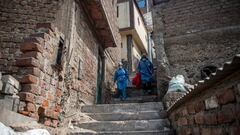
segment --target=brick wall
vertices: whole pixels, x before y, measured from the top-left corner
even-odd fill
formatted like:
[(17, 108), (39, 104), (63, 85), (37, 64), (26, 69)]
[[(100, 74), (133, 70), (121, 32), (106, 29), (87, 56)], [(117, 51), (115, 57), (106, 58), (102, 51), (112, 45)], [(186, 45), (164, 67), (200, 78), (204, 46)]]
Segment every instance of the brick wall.
[[(0, 1), (1, 26), (0, 47), (0, 70), (5, 74), (11, 74), (17, 77), (21, 83), (22, 89), (19, 95), (21, 101), (20, 106), (22, 106), (19, 112), (30, 117), (37, 119), (46, 125), (56, 127), (62, 115), (72, 115), (72, 112), (80, 111), (80, 106), (84, 104), (91, 104), (95, 103), (97, 80), (97, 74), (99, 51), (102, 44), (96, 34), (96, 30), (89, 22), (89, 17), (84, 10), (81, 4), (77, 3), (73, 0), (63, 1), (54, 0), (46, 1), (10, 1)], [(110, 60), (115, 62), (118, 59), (115, 48), (110, 49), (109, 57), (106, 58), (108, 63), (105, 82), (112, 83), (113, 64)], [(61, 37), (64, 41), (61, 60), (61, 65), (56, 65), (57, 56)]]
[(50, 24), (38, 24), (36, 30), (36, 34), (32, 34), (27, 38), (24, 41), (20, 46), (20, 49), (22, 53), (21, 57), (16, 60), (16, 64), (19, 68), (18, 73), (18, 77), (22, 87), (21, 93), (20, 91), (19, 95), (21, 100), (20, 105), (18, 112), (22, 114), (36, 119), (48, 126), (57, 127), (59, 118), (59, 115), (61, 111), (61, 100), (62, 92), (64, 88), (63, 73), (61, 72), (63, 69), (63, 63), (57, 62), (57, 59), (62, 59), (63, 57), (57, 58), (59, 54), (65, 50), (59, 50), (59, 46), (61, 39), (64, 39), (64, 35), (63, 35), (54, 27)]
[(108, 20), (110, 27), (111, 30), (112, 28), (112, 35), (114, 36), (115, 40), (117, 46), (120, 46), (121, 42), (121, 37), (119, 33), (119, 31), (117, 19), (117, 0), (100, 0), (104, 11), (105, 11), (105, 14)]
[(183, 1), (179, 0), (171, 0), (167, 2), (155, 6), (153, 14), (154, 22), (154, 32), (156, 44), (157, 45), (161, 44), (157, 41), (160, 39), (159, 34), (162, 33), (162, 38), (164, 41), (164, 46), (170, 65), (170, 70), (172, 76), (179, 74), (184, 75), (188, 83), (194, 83), (200, 79), (200, 70), (204, 67), (209, 65), (213, 65), (219, 67), (224, 61), (229, 60), (237, 53), (239, 53), (240, 51), (239, 45), (240, 41), (239, 34), (240, 36), (240, 4), (239, 0), (226, 1), (214, 0), (187, 0)]
[(240, 118), (239, 116), (240, 98), (240, 93), (239, 79), (240, 81), (239, 71), (238, 71), (218, 82), (208, 88), (201, 90), (201, 93), (193, 95), (186, 101), (174, 108), (169, 110), (169, 117), (171, 121), (173, 126), (176, 130), (179, 135), (192, 135), (190, 134), (199, 135), (201, 134), (206, 135), (235, 135), (239, 134), (240, 128), (239, 122)]
[(15, 65), (15, 58), (20, 56), (21, 53), (19, 49), (20, 48), (20, 44), (19, 43), (23, 41), (23, 38), (28, 36), (30, 34), (34, 33), (34, 30), (36, 23), (44, 22), (48, 22), (54, 20), (55, 14), (59, 7), (60, 7), (61, 3), (53, 0), (49, 1), (42, 1), (34, 0), (29, 2), (24, 0), (22, 1), (12, 1), (2, 0), (0, 3), (0, 34), (1, 32), (0, 41), (0, 69), (2, 70), (3, 74), (14, 74), (18, 71)]

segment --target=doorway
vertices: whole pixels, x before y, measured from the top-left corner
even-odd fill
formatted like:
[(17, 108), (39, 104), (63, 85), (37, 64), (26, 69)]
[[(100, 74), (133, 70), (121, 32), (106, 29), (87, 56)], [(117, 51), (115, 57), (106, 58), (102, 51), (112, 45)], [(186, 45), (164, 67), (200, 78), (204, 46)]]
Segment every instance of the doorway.
[(98, 58), (98, 62), (97, 77), (97, 83), (96, 98), (96, 102), (94, 103), (99, 104), (103, 103), (101, 102), (102, 100), (101, 101), (102, 97), (102, 89), (104, 80), (105, 62), (103, 57), (102, 57), (103, 55), (102, 54), (103, 52), (100, 48)]

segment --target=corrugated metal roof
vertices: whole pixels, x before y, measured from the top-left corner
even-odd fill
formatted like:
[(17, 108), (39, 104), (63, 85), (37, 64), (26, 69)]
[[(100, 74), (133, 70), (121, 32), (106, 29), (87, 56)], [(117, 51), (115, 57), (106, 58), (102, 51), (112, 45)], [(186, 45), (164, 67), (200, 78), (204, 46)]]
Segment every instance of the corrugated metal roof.
[(178, 99), (177, 100), (167, 111), (170, 112), (172, 111), (187, 101), (195, 95), (199, 94), (201, 92), (206, 89), (207, 89), (216, 83), (228, 76), (239, 70), (240, 70), (240, 54), (237, 54), (232, 60), (224, 63), (223, 67), (219, 68), (218, 68), (216, 73), (211, 74), (211, 76), (206, 78), (207, 79), (198, 81), (198, 83), (194, 85), (196, 87), (193, 90), (188, 92), (184, 95)]

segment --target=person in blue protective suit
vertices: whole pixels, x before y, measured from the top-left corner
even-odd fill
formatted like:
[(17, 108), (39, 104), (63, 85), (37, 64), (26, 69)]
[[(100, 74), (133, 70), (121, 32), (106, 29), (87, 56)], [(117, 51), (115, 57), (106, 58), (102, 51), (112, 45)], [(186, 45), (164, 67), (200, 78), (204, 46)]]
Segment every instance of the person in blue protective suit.
[(121, 100), (126, 100), (127, 96), (126, 94), (126, 90), (128, 83), (128, 81), (129, 79), (127, 70), (122, 67), (122, 63), (120, 63), (118, 64), (118, 68), (115, 72), (114, 77), (114, 84), (116, 81), (117, 85), (117, 89)]
[(146, 93), (150, 94), (151, 92), (151, 85), (153, 81), (153, 65), (150, 60), (146, 57), (146, 54), (143, 54), (141, 59), (138, 65), (138, 71), (141, 75), (141, 82), (145, 95)]

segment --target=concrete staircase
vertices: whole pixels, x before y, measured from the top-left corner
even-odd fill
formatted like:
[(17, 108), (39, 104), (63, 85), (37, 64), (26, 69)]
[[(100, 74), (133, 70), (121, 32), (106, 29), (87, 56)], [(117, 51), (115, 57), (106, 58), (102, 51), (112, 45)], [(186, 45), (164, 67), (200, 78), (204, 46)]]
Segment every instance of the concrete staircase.
[(131, 85), (129, 86), (128, 87), (126, 91), (127, 91), (127, 99), (124, 101), (120, 101), (120, 99), (116, 97), (112, 98), (110, 103), (112, 104), (127, 103), (138, 103), (153, 102), (157, 102), (157, 89), (153, 87), (152, 91), (153, 92), (149, 95), (144, 94), (144, 93), (143, 89), (138, 89)]
[(93, 119), (89, 121), (83, 122), (78, 120), (74, 121), (73, 119), (72, 123), (75, 129), (75, 130), (70, 132), (69, 135), (172, 135), (175, 133), (171, 129), (169, 120), (167, 119), (167, 115), (164, 109), (162, 102), (157, 102), (157, 98), (156, 94), (148, 95), (144, 95), (143, 90), (134, 88), (133, 86), (128, 86), (127, 93), (128, 97), (126, 101), (120, 101), (119, 98), (112, 98), (111, 104), (91, 105), (86, 105), (81, 108), (81, 112)]
[(78, 121), (71, 121), (75, 128), (75, 130), (70, 132), (69, 135), (96, 135), (94, 134), (101, 135), (119, 135), (117, 134), (126, 135), (172, 135), (173, 131), (170, 128), (170, 123), (167, 117), (166, 111), (165, 111), (161, 102), (149, 102), (145, 103), (135, 103), (113, 104), (104, 104), (100, 105), (82, 106), (82, 112), (93, 119), (93, 121), (84, 122)]

